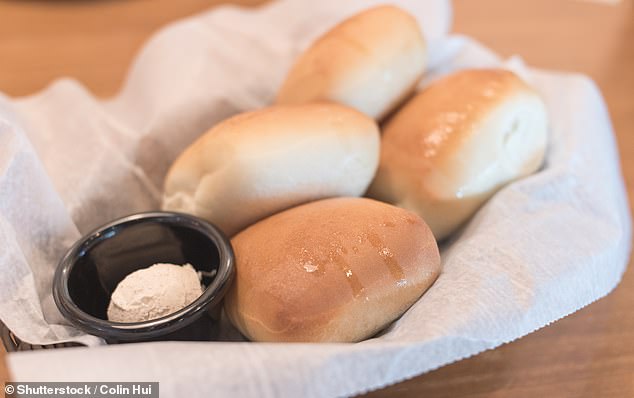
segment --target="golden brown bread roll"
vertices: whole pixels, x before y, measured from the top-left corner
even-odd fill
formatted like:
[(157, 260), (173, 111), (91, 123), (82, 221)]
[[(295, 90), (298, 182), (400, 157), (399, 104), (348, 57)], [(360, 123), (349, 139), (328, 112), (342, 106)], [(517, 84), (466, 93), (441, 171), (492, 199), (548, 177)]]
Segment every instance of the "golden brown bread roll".
[(335, 198), (313, 202), (276, 214), (246, 229), (231, 240), (236, 256), (236, 280), (225, 300), (225, 308), (230, 320), (249, 339), (259, 341), (309, 342), (355, 342), (374, 335), (408, 309), (436, 279), (440, 271), (440, 259), (437, 245), (431, 232), (423, 220), (413, 213), (384, 203), (365, 198)]
[(428, 223), (438, 240), (447, 236), (464, 222), (501, 187), (511, 181), (535, 172), (543, 161), (547, 140), (547, 115), (545, 105), (537, 93), (512, 72), (500, 69), (475, 69), (461, 71), (441, 79), (409, 101), (386, 125), (381, 141), (381, 158), (378, 172), (367, 195), (416, 212)]
[(185, 150), (173, 164), (166, 178), (163, 205), (164, 210), (180, 211), (193, 214), (213, 222), (230, 236), (258, 220), (287, 208), (316, 199), (337, 196), (360, 196), (365, 192), (378, 166), (379, 146), (379, 132), (375, 121), (355, 110), (335, 103), (315, 103), (305, 105), (275, 106), (235, 116), (215, 126)]
[(321, 37), (299, 57), (290, 71), (277, 96), (276, 102), (281, 104), (310, 102), (316, 100), (330, 100), (342, 103), (355, 108), (376, 119), (380, 119), (387, 114), (412, 91), (424, 72), (426, 61), (426, 44), (417, 22), (414, 17), (398, 7), (387, 5), (369, 9), (347, 19), (333, 28)]

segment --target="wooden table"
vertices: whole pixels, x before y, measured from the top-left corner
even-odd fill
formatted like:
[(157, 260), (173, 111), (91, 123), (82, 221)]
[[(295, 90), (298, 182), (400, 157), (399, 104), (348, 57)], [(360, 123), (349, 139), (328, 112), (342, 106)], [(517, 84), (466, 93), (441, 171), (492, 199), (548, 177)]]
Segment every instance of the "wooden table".
[[(634, 397), (634, 270), (630, 269), (617, 289), (609, 296), (552, 325), (515, 342), (369, 395), (373, 397), (391, 397), (397, 395), (407, 397)], [(0, 90), (10, 95), (25, 95), (41, 89), (56, 77), (73, 76), (98, 95), (107, 96), (116, 92), (132, 58), (149, 34), (167, 22), (204, 9), (219, 0), (205, 1), (201, 0), (69, 1), (9, 1), (0, 3)], [(569, 0), (455, 0), (455, 31), (473, 36), (503, 55), (520, 54), (531, 65), (546, 68), (584, 72), (597, 81), (605, 96), (619, 141), (623, 170), (630, 198), (634, 198), (634, 10), (632, 1), (622, 1), (617, 6)], [(7, 369), (0, 365), (0, 379)], [(259, 1), (242, 0), (246, 4)]]

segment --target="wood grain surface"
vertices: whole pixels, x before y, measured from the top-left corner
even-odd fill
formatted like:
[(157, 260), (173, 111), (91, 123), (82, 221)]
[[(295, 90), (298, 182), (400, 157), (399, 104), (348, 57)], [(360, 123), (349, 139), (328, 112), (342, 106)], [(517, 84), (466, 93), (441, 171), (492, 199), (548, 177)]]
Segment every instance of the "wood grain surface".
[[(411, 397), (634, 397), (634, 271), (630, 267), (622, 282), (612, 294), (566, 318), (515, 342), (368, 395), (373, 398), (398, 396)], [(150, 34), (166, 23), (206, 9), (220, 1), (187, 0), (81, 1), (31, 1), (0, 1), (0, 91), (12, 96), (27, 95), (41, 89), (58, 77), (69, 76), (77, 79), (99, 96), (110, 96), (118, 90), (133, 56)], [(604, 94), (616, 131), (629, 198), (634, 198), (634, 11), (632, 1), (602, 2), (564, 0), (455, 0), (454, 31), (473, 36), (502, 55), (520, 54), (532, 66), (585, 73), (596, 81)], [(6, 379), (6, 367), (0, 359), (0, 380)], [(256, 4), (258, 0), (243, 0), (242, 4)]]

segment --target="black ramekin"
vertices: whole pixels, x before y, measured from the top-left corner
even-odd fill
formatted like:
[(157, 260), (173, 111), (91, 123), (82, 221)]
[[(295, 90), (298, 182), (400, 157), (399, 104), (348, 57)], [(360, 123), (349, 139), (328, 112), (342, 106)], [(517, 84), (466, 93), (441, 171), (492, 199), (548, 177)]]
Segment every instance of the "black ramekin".
[[(109, 342), (156, 340), (205, 340), (209, 325), (201, 325), (201, 316), (208, 311), (219, 310), (221, 300), (229, 287), (234, 275), (234, 255), (229, 239), (214, 225), (191, 215), (171, 212), (149, 212), (130, 215), (113, 221), (89, 233), (72, 246), (60, 262), (54, 277), (53, 294), (56, 305), (67, 320), (84, 332), (105, 338)], [(111, 322), (107, 320), (107, 309), (111, 295), (119, 282), (129, 274), (139, 269), (145, 268), (156, 263), (191, 264), (195, 269), (203, 272), (203, 283), (206, 287), (202, 295), (192, 303), (178, 311), (157, 319), (134, 323)]]

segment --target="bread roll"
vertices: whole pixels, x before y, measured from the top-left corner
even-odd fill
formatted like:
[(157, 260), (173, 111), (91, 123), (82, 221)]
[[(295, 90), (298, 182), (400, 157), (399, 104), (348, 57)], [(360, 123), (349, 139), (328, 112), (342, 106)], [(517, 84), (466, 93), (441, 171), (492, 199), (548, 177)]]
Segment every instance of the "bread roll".
[(392, 203), (418, 213), (428, 223), (438, 240), (443, 239), (469, 218), (493, 193), (509, 182), (536, 171), (543, 161), (547, 140), (547, 115), (544, 103), (536, 92), (510, 71), (490, 69), (462, 71), (441, 79), (409, 101), (386, 126), (382, 137), (380, 167), (369, 191), (369, 196)]
[(410, 93), (422, 76), (426, 63), (426, 44), (416, 20), (408, 13), (398, 7), (385, 5), (366, 10), (342, 22), (321, 37), (299, 57), (290, 71), (277, 96), (277, 103), (285, 104), (310, 102), (316, 100), (327, 99), (351, 106), (376, 119), (380, 119), (388, 113)]
[(172, 166), (166, 177), (163, 204), (163, 209), (190, 213), (209, 220), (230, 236), (260, 219), (287, 208), (316, 199), (335, 196), (359, 196), (365, 192), (377, 168), (379, 152), (379, 130), (374, 121), (356, 110), (341, 105), (324, 103), (288, 106), (276, 106), (235, 116), (215, 126), (184, 151)]
[(302, 205), (270, 217), (241, 232), (232, 241), (236, 257), (236, 280), (225, 300), (225, 308), (230, 320), (249, 339), (259, 341), (284, 342), (355, 342), (372, 336), (398, 317), (411, 306), (436, 279), (440, 271), (440, 259), (437, 245), (430, 230), (422, 219), (409, 211), (366, 198), (334, 198)]

